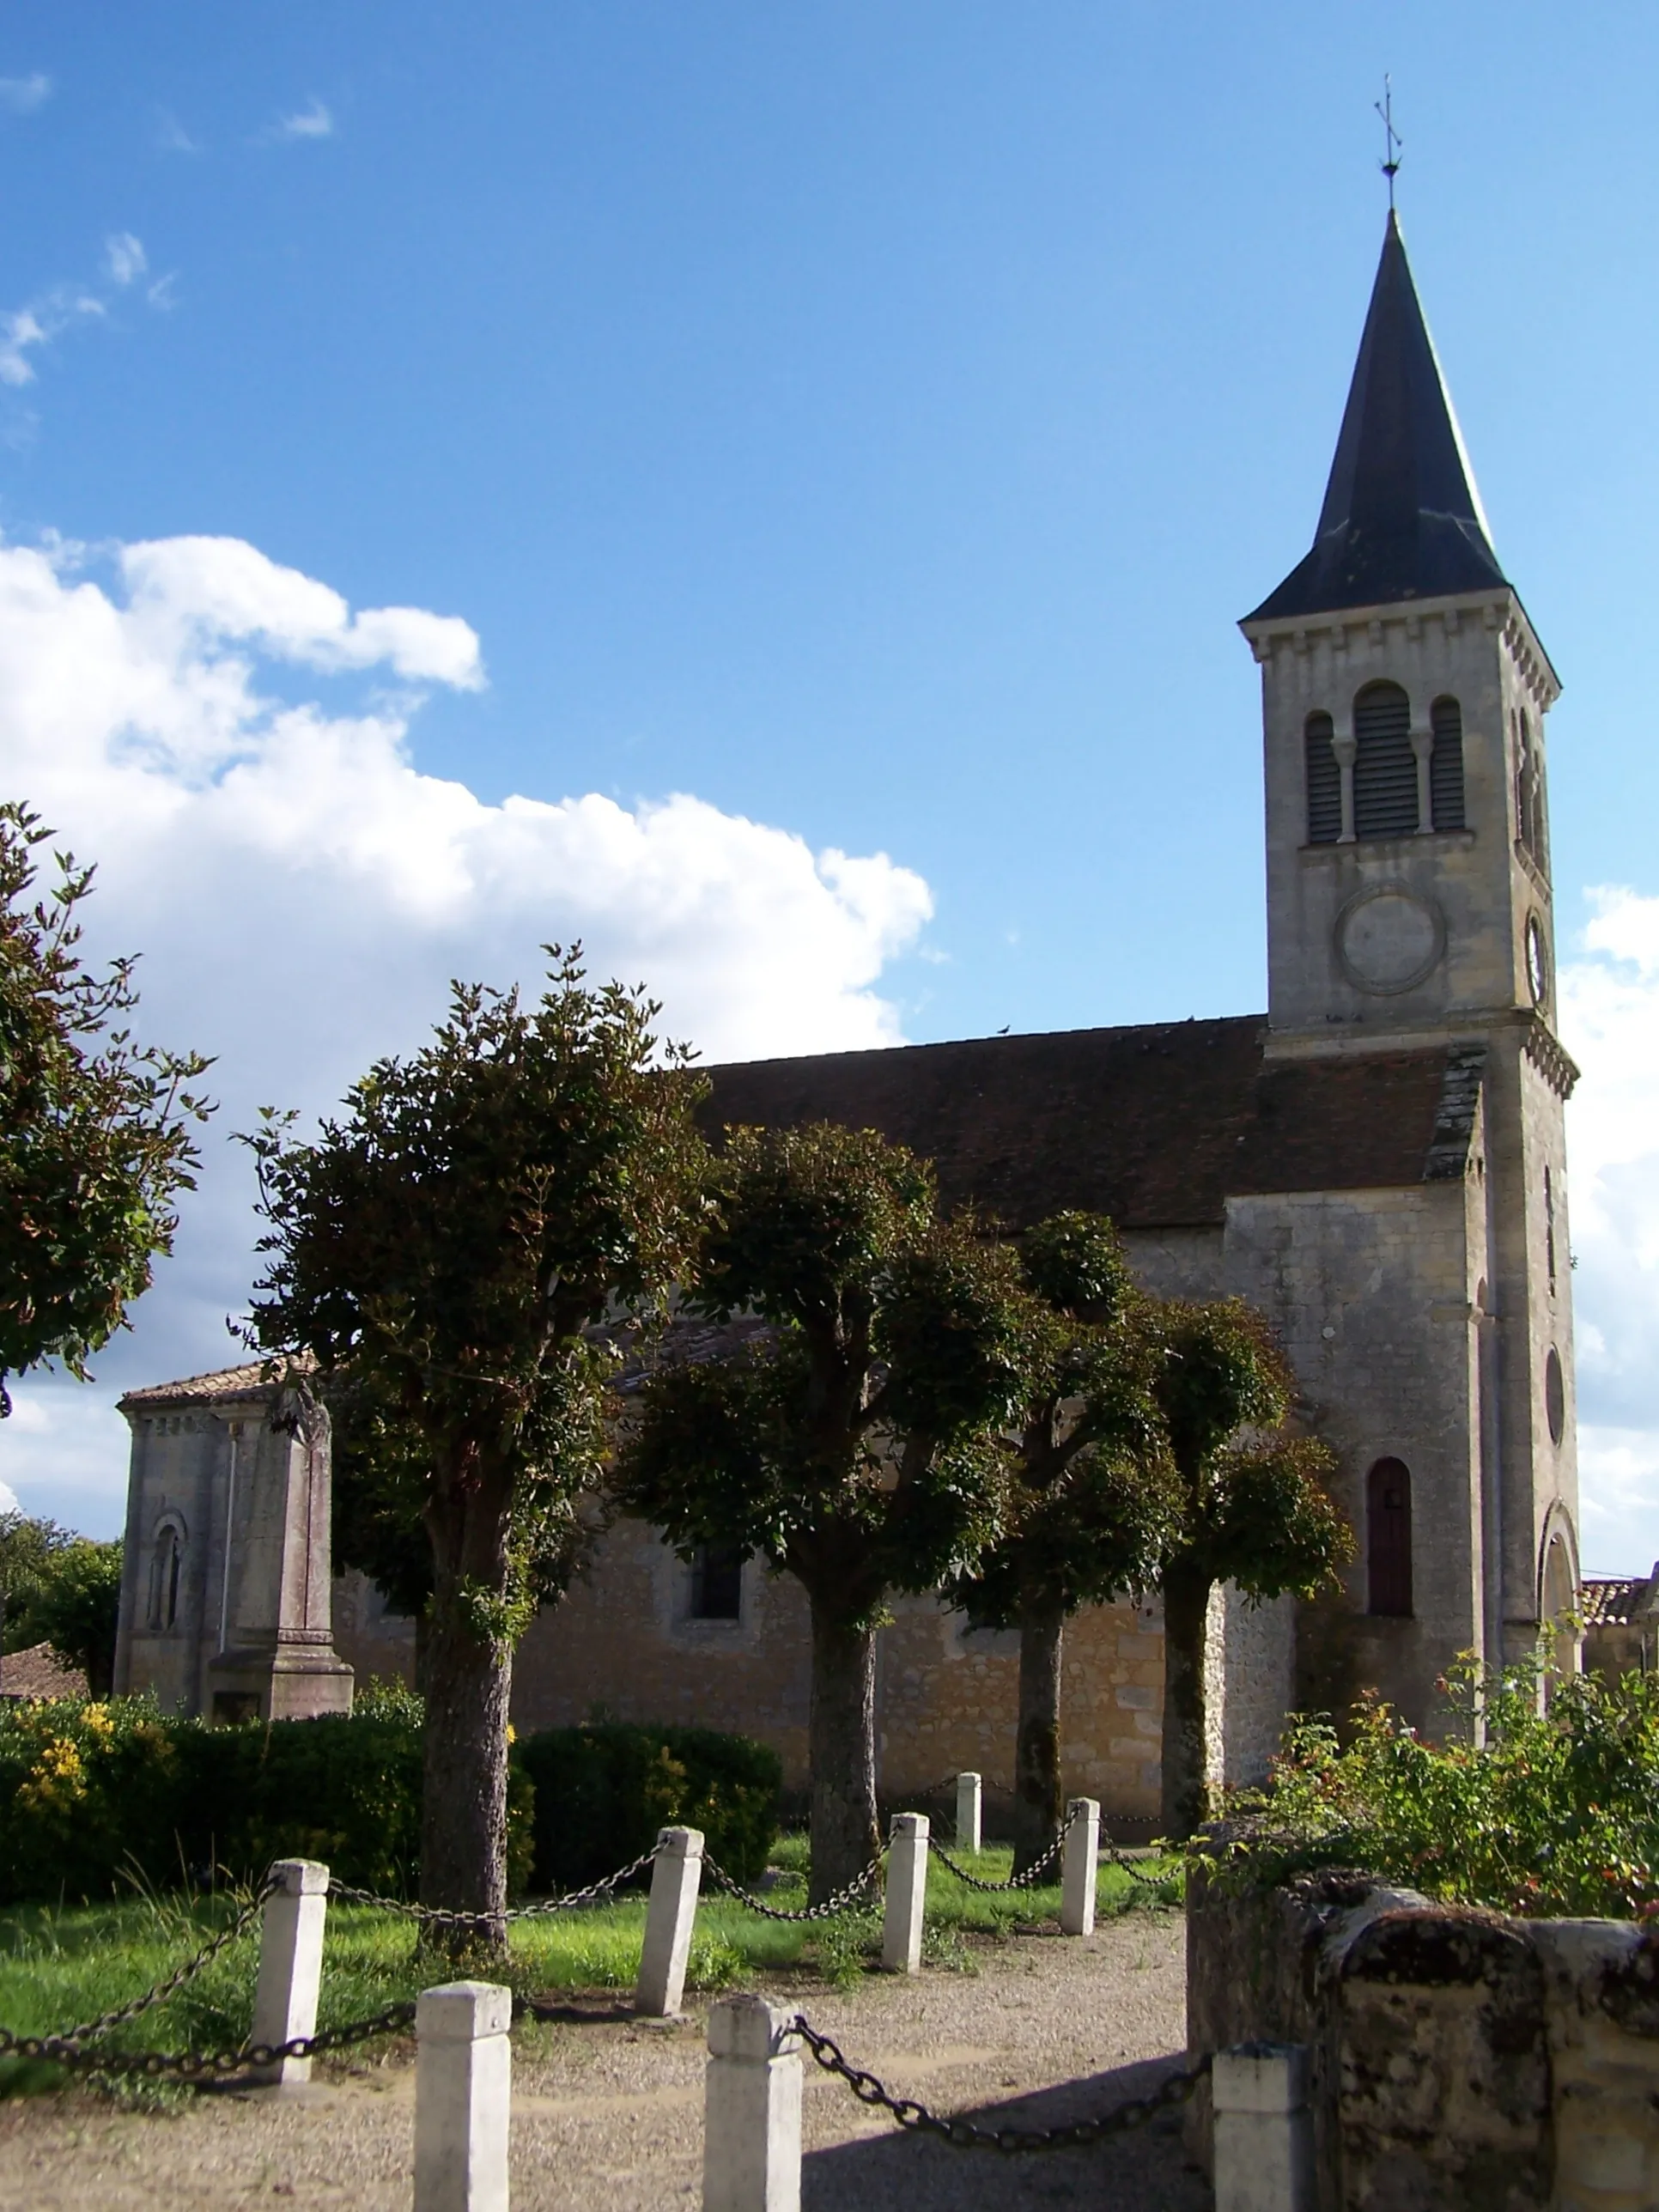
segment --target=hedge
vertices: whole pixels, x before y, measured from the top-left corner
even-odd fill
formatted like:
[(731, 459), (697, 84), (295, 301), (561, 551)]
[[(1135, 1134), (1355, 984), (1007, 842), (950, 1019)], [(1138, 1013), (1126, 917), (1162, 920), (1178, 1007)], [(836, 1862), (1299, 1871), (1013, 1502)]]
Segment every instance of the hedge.
[(777, 1831), (783, 1770), (777, 1753), (749, 1739), (708, 1729), (597, 1723), (540, 1733), (519, 1743), (516, 1757), (534, 1785), (532, 1887), (539, 1892), (583, 1885), (610, 1873), (649, 1849), (660, 1826), (684, 1824), (704, 1832), (707, 1852), (739, 1881), (750, 1883), (764, 1870)]
[[(418, 1699), (378, 1700), (354, 1717), (217, 1727), (161, 1716), (147, 1698), (0, 1706), (0, 1905), (37, 1900), (100, 1900), (140, 1882), (156, 1888), (255, 1878), (277, 1856), (319, 1858), (347, 1882), (397, 1896), (413, 1895), (418, 1878), (422, 1762)], [(516, 1746), (509, 1780), (508, 1887), (544, 1890), (592, 1880), (647, 1849), (659, 1826), (680, 1821), (706, 1829), (710, 1852), (742, 1880), (762, 1870), (776, 1830), (780, 1762), (763, 1747), (711, 1731), (599, 1728), (550, 1732)]]

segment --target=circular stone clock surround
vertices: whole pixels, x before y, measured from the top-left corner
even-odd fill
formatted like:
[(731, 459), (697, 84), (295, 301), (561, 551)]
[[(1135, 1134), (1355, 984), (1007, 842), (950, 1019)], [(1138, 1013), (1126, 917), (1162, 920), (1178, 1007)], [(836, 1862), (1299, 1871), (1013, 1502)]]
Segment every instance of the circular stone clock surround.
[(1373, 995), (1395, 995), (1413, 989), (1428, 977), (1443, 957), (1446, 941), (1446, 921), (1437, 902), (1399, 882), (1383, 882), (1367, 886), (1347, 900), (1339, 913), (1334, 928), (1334, 946), (1340, 971), (1355, 988)]

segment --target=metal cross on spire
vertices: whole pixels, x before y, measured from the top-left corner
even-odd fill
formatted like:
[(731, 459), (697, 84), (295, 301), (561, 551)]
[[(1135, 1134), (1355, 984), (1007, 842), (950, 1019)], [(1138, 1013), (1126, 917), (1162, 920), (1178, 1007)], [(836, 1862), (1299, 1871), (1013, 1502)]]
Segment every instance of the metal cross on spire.
[(1388, 182), (1389, 213), (1395, 210), (1395, 181), (1401, 166), (1400, 153), (1404, 143), (1392, 124), (1390, 76), (1385, 72), (1383, 100), (1374, 103), (1376, 111), (1385, 127), (1385, 158), (1379, 166)]

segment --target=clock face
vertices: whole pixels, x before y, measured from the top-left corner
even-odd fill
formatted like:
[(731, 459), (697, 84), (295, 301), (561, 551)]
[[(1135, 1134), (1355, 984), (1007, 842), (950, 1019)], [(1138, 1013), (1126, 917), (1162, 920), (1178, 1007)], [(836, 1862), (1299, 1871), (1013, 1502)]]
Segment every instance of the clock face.
[(1541, 1007), (1547, 1001), (1549, 979), (1547, 955), (1542, 924), (1539, 917), (1534, 915), (1528, 917), (1526, 933), (1526, 948), (1528, 978), (1533, 1002)]

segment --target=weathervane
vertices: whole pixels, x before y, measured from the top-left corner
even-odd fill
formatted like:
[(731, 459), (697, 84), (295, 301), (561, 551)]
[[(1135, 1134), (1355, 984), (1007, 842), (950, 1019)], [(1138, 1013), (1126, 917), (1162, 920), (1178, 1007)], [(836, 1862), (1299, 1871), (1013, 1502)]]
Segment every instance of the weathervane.
[(1395, 211), (1395, 181), (1401, 166), (1400, 150), (1403, 146), (1403, 140), (1393, 127), (1391, 108), (1391, 79), (1385, 72), (1383, 100), (1374, 103), (1376, 112), (1385, 125), (1385, 158), (1379, 167), (1388, 180), (1389, 213)]

